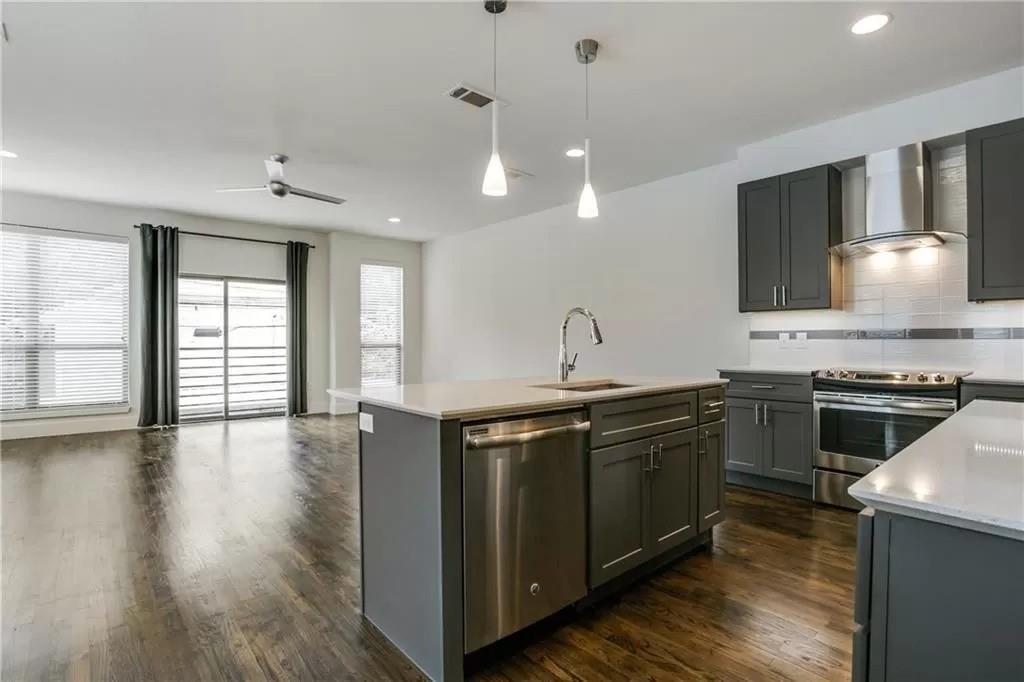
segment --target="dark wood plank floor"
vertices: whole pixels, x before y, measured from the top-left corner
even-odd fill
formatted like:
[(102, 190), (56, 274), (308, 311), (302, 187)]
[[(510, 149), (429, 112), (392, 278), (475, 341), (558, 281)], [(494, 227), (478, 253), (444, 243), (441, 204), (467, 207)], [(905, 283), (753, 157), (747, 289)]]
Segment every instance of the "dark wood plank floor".
[[(124, 432), (5, 442), (2, 446), (2, 679), (165, 680), (354, 679), (420, 679), (417, 670), (358, 614), (358, 534), (354, 419), (316, 416), (194, 425), (166, 431)], [(694, 555), (553, 631), (551, 635), (478, 672), (479, 679), (841, 679), (849, 677), (855, 515), (777, 496), (733, 489), (728, 492), (728, 520), (715, 530), (715, 549)]]

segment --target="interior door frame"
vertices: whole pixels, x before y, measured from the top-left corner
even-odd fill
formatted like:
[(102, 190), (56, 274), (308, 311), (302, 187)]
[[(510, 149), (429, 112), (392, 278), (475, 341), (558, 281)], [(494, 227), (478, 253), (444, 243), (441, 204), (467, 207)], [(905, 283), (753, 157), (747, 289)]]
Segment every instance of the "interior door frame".
[[(224, 397), (223, 416), (219, 418), (212, 418), (190, 419), (186, 423), (195, 423), (272, 417), (287, 416), (287, 404), (281, 413), (240, 415), (231, 415), (229, 407), (228, 373), (229, 369), (229, 298), (228, 294), (230, 282), (246, 282), (287, 285), (286, 281), (277, 279), (220, 275), (198, 274), (185, 273), (179, 272), (177, 276), (179, 281), (183, 279), (194, 279), (216, 281), (222, 282), (222, 302), (224, 331), (223, 352), (223, 391)], [(286, 322), (286, 357), (288, 352), (288, 337), (287, 323), (288, 317), (287, 312), (289, 304), (287, 294), (285, 298)], [(178, 370), (180, 374), (180, 353), (181, 347), (179, 340), (178, 351), (179, 355)], [(286, 361), (285, 366), (286, 386), (288, 378), (288, 369)], [(180, 305), (180, 300), (176, 300), (175, 305)]]

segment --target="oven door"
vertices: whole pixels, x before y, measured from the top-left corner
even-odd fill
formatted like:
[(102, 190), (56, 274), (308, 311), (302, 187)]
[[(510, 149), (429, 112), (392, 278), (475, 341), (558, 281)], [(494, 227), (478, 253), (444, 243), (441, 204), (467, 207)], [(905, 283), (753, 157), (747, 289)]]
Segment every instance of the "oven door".
[(816, 391), (814, 395), (814, 422), (815, 467), (858, 474), (866, 474), (919, 438), (956, 411), (956, 399), (913, 397), (901, 395), (862, 394)]

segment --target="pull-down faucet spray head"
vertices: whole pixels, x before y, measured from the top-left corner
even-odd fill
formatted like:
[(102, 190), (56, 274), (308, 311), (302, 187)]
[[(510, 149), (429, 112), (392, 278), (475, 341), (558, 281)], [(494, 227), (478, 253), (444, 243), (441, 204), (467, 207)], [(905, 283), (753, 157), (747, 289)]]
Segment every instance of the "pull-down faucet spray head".
[(559, 381), (564, 382), (568, 380), (569, 373), (575, 369), (575, 356), (572, 362), (568, 362), (566, 343), (566, 334), (569, 321), (574, 315), (580, 315), (587, 318), (590, 326), (590, 335), (593, 345), (603, 344), (603, 338), (596, 319), (588, 309), (580, 307), (574, 307), (568, 311), (561, 325), (560, 330), (559, 367), (558, 371)]

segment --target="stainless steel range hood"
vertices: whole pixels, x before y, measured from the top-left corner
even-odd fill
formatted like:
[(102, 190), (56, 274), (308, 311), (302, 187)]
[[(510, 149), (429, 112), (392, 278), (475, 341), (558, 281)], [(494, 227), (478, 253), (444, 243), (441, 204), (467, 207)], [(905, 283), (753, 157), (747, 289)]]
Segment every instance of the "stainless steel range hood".
[(932, 222), (933, 212), (931, 154), (929, 148), (922, 142), (867, 155), (864, 168), (865, 179), (866, 211), (863, 231), (856, 235), (854, 227), (844, 224), (844, 241), (833, 249), (843, 257), (876, 252), (936, 245), (967, 238), (963, 233), (934, 229)]

